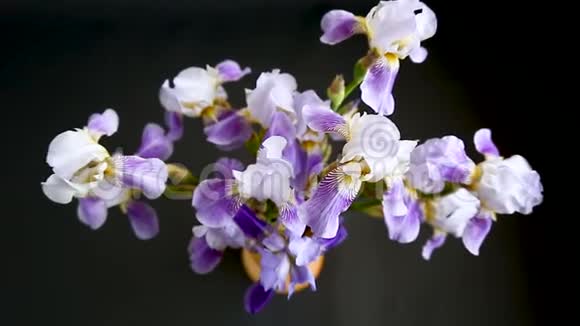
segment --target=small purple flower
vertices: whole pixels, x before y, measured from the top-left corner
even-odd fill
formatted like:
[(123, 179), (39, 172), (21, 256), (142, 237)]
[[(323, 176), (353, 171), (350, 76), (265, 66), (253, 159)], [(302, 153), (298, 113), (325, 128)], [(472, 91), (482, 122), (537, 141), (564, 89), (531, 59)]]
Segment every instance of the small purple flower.
[(475, 165), (471, 159), (466, 155), (463, 142), (458, 138), (454, 136), (445, 136), (445, 137), (431, 139), (416, 147), (411, 153), (411, 157), (409, 170), (406, 175), (407, 179), (412, 187), (424, 193), (437, 193), (443, 190), (446, 182), (457, 183), (467, 183), (475, 169)]
[(488, 129), (482, 129), (475, 133), (474, 141), (477, 150), (486, 156), (486, 160), (478, 165), (479, 171), (481, 175), (473, 181), (473, 186), (478, 196), (486, 208), (501, 214), (512, 214), (516, 212), (523, 214), (530, 214), (535, 206), (539, 205), (543, 200), (543, 186), (541, 182), (539, 173), (531, 168), (527, 160), (518, 154), (505, 159), (499, 156), (499, 152), (496, 147), (491, 138), (491, 131)]

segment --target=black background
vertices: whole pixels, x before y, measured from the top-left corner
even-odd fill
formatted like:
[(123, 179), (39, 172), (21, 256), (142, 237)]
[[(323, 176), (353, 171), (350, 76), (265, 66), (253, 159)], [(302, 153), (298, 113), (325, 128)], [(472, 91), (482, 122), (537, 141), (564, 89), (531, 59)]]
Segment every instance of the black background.
[[(315, 293), (302, 292), (288, 302), (279, 296), (259, 315), (250, 317), (243, 311), (242, 296), (250, 282), (244, 275), (237, 252), (230, 252), (215, 273), (201, 277), (189, 271), (186, 248), (195, 220), (189, 202), (162, 199), (154, 203), (161, 218), (161, 233), (153, 241), (138, 241), (132, 234), (125, 216), (113, 208), (104, 227), (95, 233), (76, 221), (76, 205), (57, 205), (44, 198), (39, 185), (51, 172), (44, 159), (49, 141), (62, 130), (83, 126), (89, 114), (115, 107), (121, 118), (120, 132), (105, 141), (110, 150), (135, 151), (144, 123), (163, 119), (156, 92), (163, 81), (189, 66), (202, 66), (230, 58), (253, 68), (254, 74), (227, 88), (234, 104), (243, 105), (243, 88), (253, 88), (258, 72), (278, 67), (295, 75), (301, 90), (313, 88), (321, 94), (335, 73), (350, 75), (352, 65), (366, 50), (362, 36), (334, 47), (319, 44), (319, 20), (331, 8), (342, 8), (363, 15), (376, 3), (372, 1), (123, 1), (6, 1), (0, 3), (0, 25), (3, 42), (0, 54), (0, 96), (2, 108), (3, 174), (3, 271), (9, 274), (2, 280), (2, 325), (249, 325), (530, 325), (556, 321), (566, 311), (559, 283), (573, 284), (564, 275), (570, 267), (555, 256), (570, 249), (562, 242), (560, 218), (574, 218), (573, 214), (560, 215), (553, 200), (559, 193), (554, 181), (556, 173), (549, 166), (557, 157), (554, 149), (541, 144), (554, 126), (541, 114), (553, 109), (546, 93), (552, 81), (543, 75), (547, 69), (542, 51), (555, 46), (541, 36), (545, 25), (538, 23), (542, 8), (496, 6), (486, 2), (428, 1), (440, 20), (437, 35), (425, 43), (431, 54), (424, 64), (403, 63), (395, 88), (397, 107), (393, 118), (407, 140), (455, 134), (464, 140), (472, 155), (471, 134), (480, 127), (491, 127), (503, 155), (523, 154), (543, 177), (546, 201), (530, 216), (502, 216), (483, 245), (480, 257), (473, 257), (453, 238), (426, 263), (420, 257), (420, 248), (429, 233), (425, 227), (418, 242), (403, 246), (389, 241), (382, 221), (357, 215), (348, 215), (349, 240), (329, 254)], [(179, 143), (172, 159), (198, 171), (224, 154), (205, 142), (199, 120), (188, 119), (184, 140)], [(253, 159), (242, 153), (233, 153), (249, 164)]]

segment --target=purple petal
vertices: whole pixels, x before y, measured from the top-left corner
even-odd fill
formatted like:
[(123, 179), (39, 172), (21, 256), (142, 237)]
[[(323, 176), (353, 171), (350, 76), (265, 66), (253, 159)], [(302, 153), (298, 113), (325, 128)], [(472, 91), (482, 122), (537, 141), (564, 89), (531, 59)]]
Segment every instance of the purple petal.
[(326, 105), (305, 105), (303, 109), (303, 116), (306, 123), (310, 128), (318, 132), (343, 134), (345, 131), (345, 125), (346, 123), (343, 117)]
[(164, 161), (170, 157), (173, 151), (173, 143), (166, 137), (164, 128), (154, 123), (148, 123), (143, 131), (141, 143), (136, 155), (145, 158), (157, 158)]
[(244, 203), (237, 212), (233, 218), (236, 223), (244, 233), (247, 236), (255, 239), (263, 237), (265, 234), (267, 223), (257, 217), (255, 213), (247, 206)]
[(296, 132), (298, 137), (302, 137), (307, 130), (306, 121), (304, 120), (303, 113), (304, 106), (309, 105), (324, 105), (328, 107), (330, 106), (330, 101), (325, 102), (317, 95), (315, 91), (311, 90), (308, 90), (301, 93), (294, 93), (294, 107), (297, 118), (296, 127)]
[(150, 199), (155, 199), (162, 195), (165, 190), (168, 173), (165, 163), (159, 159), (155, 158), (144, 159), (138, 156), (119, 156), (114, 158), (116, 172), (119, 179), (124, 186), (141, 190), (146, 197)]
[[(294, 177), (292, 179), (292, 183), (295, 183), (299, 175), (301, 175), (306, 167), (307, 161), (307, 154), (305, 149), (301, 146), (300, 142), (296, 139), (292, 139), (284, 149), (281, 157), (292, 165)], [(303, 188), (297, 188), (297, 190), (301, 190)]]
[(446, 234), (435, 234), (432, 238), (428, 239), (422, 250), (422, 257), (426, 260), (430, 260), (432, 253), (437, 249), (443, 245), (446, 239)]
[(272, 116), (271, 122), (269, 127), (263, 139), (267, 139), (272, 136), (279, 136), (284, 137), (289, 144), (294, 141), (296, 137), (296, 129), (290, 118), (287, 114), (283, 112), (277, 111)]
[(87, 126), (90, 131), (97, 134), (110, 136), (117, 132), (118, 128), (119, 120), (117, 113), (111, 109), (106, 109), (102, 114), (96, 113), (90, 116), (88, 122)]
[(343, 41), (358, 33), (362, 30), (360, 24), (355, 15), (347, 11), (341, 10), (332, 10), (324, 15), (321, 21), (321, 27), (323, 34), (320, 39), (321, 42), (326, 44), (333, 45)]
[(295, 178), (293, 180), (293, 186), (295, 190), (302, 191), (306, 190), (309, 181), (312, 176), (317, 175), (321, 172), (323, 167), (322, 156), (320, 152), (316, 151), (311, 152), (307, 152), (301, 148), (301, 150), (298, 157), (297, 162), (294, 163)]
[(323, 238), (334, 238), (338, 232), (339, 224), (339, 215), (348, 209), (354, 200), (360, 188), (360, 183), (349, 185), (343, 183), (343, 180), (346, 175), (339, 167), (327, 174), (314, 191), (312, 197), (302, 204), (299, 209), (299, 213), (301, 218), (312, 230), (315, 236)]
[(182, 138), (184, 130), (183, 121), (183, 117), (180, 113), (174, 112), (166, 111), (165, 116), (165, 122), (168, 128), (169, 128), (168, 132), (166, 136), (170, 141), (176, 141)]
[(228, 222), (232, 219), (238, 209), (238, 201), (232, 197), (229, 191), (229, 181), (218, 179), (209, 179), (201, 182), (195, 189), (192, 200), (192, 206), (196, 208), (197, 212), (196, 216), (200, 223), (209, 227), (221, 227), (226, 226)]
[(347, 229), (343, 226), (345, 225), (341, 224), (337, 233), (335, 237), (334, 238), (326, 239), (319, 239), (317, 240), (321, 245), (325, 251), (327, 251), (339, 245), (344, 241), (345, 241), (348, 236), (348, 234)]
[(214, 169), (217, 174), (217, 178), (224, 179), (234, 179), (233, 172), (234, 170), (239, 171), (244, 171), (244, 165), (239, 160), (230, 158), (220, 158), (214, 165)]
[(491, 228), (492, 224), (492, 219), (488, 216), (480, 214), (471, 219), (468, 223), (463, 233), (462, 239), (465, 247), (469, 252), (478, 257), (480, 247), (485, 239)]
[(251, 73), (251, 68), (247, 67), (242, 70), (239, 64), (232, 60), (225, 60), (216, 66), (220, 77), (223, 82), (235, 81), (239, 80), (246, 75)]
[(146, 203), (139, 201), (131, 201), (127, 206), (127, 213), (130, 223), (135, 234), (140, 240), (147, 240), (156, 236), (159, 231), (158, 217), (154, 209)]
[(295, 256), (295, 261), (296, 265), (301, 266), (307, 265), (317, 259), (321, 255), (322, 251), (322, 247), (320, 242), (310, 237), (296, 237), (290, 240), (288, 247), (291, 254)]
[(484, 155), (499, 156), (499, 151), (493, 141), (491, 137), (491, 130), (486, 128), (482, 128), (475, 133), (474, 138), (474, 143), (476, 148), (478, 152)]
[(261, 257), (260, 264), (261, 268), (260, 273), (260, 282), (265, 289), (273, 289), (281, 292), (285, 287), (286, 282), (290, 269), (290, 261), (286, 253), (284, 252), (273, 253), (268, 250), (260, 250)]
[(244, 305), (247, 312), (251, 314), (255, 314), (263, 309), (266, 304), (271, 300), (274, 295), (274, 291), (270, 290), (266, 291), (259, 282), (250, 286), (246, 291), (244, 298)]
[(409, 243), (415, 240), (419, 234), (421, 219), (421, 210), (419, 204), (416, 200), (412, 200), (405, 191), (403, 183), (399, 181), (393, 183), (388, 191), (384, 194), (383, 201), (383, 212), (390, 239), (402, 243)]
[(204, 128), (204, 132), (207, 137), (207, 141), (217, 145), (224, 150), (229, 150), (237, 148), (242, 145), (251, 137), (252, 131), (251, 125), (249, 123), (245, 118), (235, 112), (230, 112), (220, 117), (218, 122), (215, 123)]
[(80, 198), (79, 201), (77, 212), (78, 217), (80, 221), (94, 230), (98, 229), (103, 225), (106, 220), (107, 216), (107, 207), (105, 201), (99, 198), (95, 197), (88, 197), (86, 198)]
[(272, 233), (262, 240), (262, 244), (269, 250), (273, 252), (283, 250), (286, 246), (286, 242), (284, 238), (278, 233)]
[(292, 266), (290, 273), (290, 283), (288, 289), (288, 299), (292, 296), (296, 286), (300, 284), (306, 283), (310, 284), (311, 291), (316, 291), (316, 286), (315, 279), (308, 266)]
[(287, 230), (291, 231), (295, 236), (300, 236), (304, 233), (306, 225), (299, 219), (296, 206), (290, 204), (283, 207), (280, 211), (280, 220)]
[(190, 262), (190, 266), (193, 271), (199, 274), (206, 274), (214, 270), (221, 261), (223, 254), (223, 252), (210, 248), (207, 243), (205, 235), (201, 238), (193, 237), (189, 245), (188, 249)]
[(361, 99), (378, 114), (387, 115), (391, 115), (394, 110), (394, 99), (392, 93), (392, 91), (399, 67), (398, 59), (389, 60), (381, 58), (376, 61), (368, 70), (360, 87), (361, 91)]

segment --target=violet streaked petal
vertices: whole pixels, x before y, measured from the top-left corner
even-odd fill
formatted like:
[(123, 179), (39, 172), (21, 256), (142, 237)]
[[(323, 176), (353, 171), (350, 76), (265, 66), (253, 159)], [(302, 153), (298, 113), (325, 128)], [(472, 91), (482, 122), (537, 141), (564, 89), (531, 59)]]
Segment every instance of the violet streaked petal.
[(304, 233), (306, 225), (302, 222), (298, 216), (297, 209), (296, 205), (288, 204), (280, 209), (280, 217), (279, 215), (280, 220), (287, 230), (291, 231), (295, 236), (300, 236)]
[(328, 173), (318, 185), (311, 197), (299, 207), (299, 215), (303, 222), (310, 226), (315, 236), (323, 238), (334, 238), (338, 232), (339, 224), (339, 215), (348, 209), (354, 200), (361, 186), (360, 175), (360, 166), (355, 163), (351, 163), (337, 168)]
[(244, 203), (233, 217), (235, 223), (237, 224), (244, 233), (247, 236), (255, 239), (260, 238), (265, 235), (267, 224), (266, 222), (258, 218), (254, 212), (247, 206)]
[(474, 136), (474, 143), (476, 148), (478, 152), (482, 154), (496, 157), (500, 155), (498, 150), (491, 137), (491, 130), (486, 128), (482, 128), (477, 131)]
[(220, 79), (224, 82), (235, 81), (239, 80), (246, 75), (251, 73), (251, 68), (247, 67), (242, 70), (239, 64), (232, 60), (224, 60), (216, 66)]
[(119, 123), (119, 118), (116, 112), (112, 109), (106, 109), (102, 114), (96, 113), (90, 116), (88, 122), (87, 126), (90, 132), (99, 136), (104, 135), (110, 136), (117, 132)]
[(335, 237), (334, 238), (326, 239), (317, 239), (317, 240), (321, 245), (323, 249), (323, 250), (327, 251), (339, 245), (344, 241), (345, 241), (348, 236), (348, 233), (346, 227), (342, 224), (340, 224), (338, 231)]
[(330, 101), (324, 101), (317, 95), (315, 91), (311, 90), (307, 90), (301, 93), (294, 93), (294, 107), (297, 119), (296, 124), (296, 133), (298, 138), (305, 141), (305, 134), (307, 130), (307, 126), (303, 116), (303, 112), (304, 106), (309, 105), (324, 105), (330, 108)]
[(77, 212), (78, 217), (80, 221), (94, 230), (98, 229), (103, 225), (106, 220), (107, 216), (107, 206), (104, 200), (96, 197), (88, 197), (84, 198), (80, 198), (79, 201)]
[(192, 200), (192, 205), (197, 211), (196, 216), (200, 223), (209, 227), (221, 227), (226, 226), (233, 217), (238, 209), (239, 205), (237, 200), (230, 194), (230, 180), (212, 179), (208, 179), (201, 182), (195, 189)]
[(360, 87), (361, 91), (361, 97), (362, 101), (373, 109), (377, 114), (390, 115), (393, 113), (395, 103), (392, 91), (399, 68), (399, 63), (397, 58), (390, 59), (380, 58), (369, 68)]
[(190, 262), (190, 266), (193, 271), (199, 274), (206, 274), (214, 270), (221, 261), (224, 252), (210, 248), (207, 243), (205, 235), (201, 237), (193, 237), (189, 245), (188, 250)]
[(446, 239), (446, 234), (442, 233), (444, 234), (435, 234), (431, 237), (433, 238), (428, 239), (422, 249), (422, 257), (426, 260), (430, 260), (432, 253), (443, 245)]
[(290, 283), (288, 289), (288, 300), (293, 294), (296, 286), (300, 284), (307, 283), (309, 284), (312, 291), (316, 291), (316, 284), (315, 279), (308, 266), (292, 266), (290, 270)]
[(462, 237), (462, 240), (465, 247), (469, 252), (476, 256), (480, 255), (479, 254), (479, 250), (482, 244), (490, 230), (492, 225), (492, 219), (488, 216), (484, 214), (479, 214), (471, 219), (464, 230)]
[(144, 159), (138, 156), (118, 156), (114, 158), (115, 169), (117, 176), (121, 183), (126, 187), (133, 188), (141, 190), (146, 197), (150, 199), (155, 199), (162, 195), (165, 190), (168, 173), (165, 163), (159, 159), (155, 158)]
[(303, 108), (303, 117), (307, 125), (312, 129), (319, 132), (330, 133), (338, 133), (346, 137), (346, 121), (342, 116), (335, 112), (327, 105), (305, 105)]
[(143, 131), (141, 143), (136, 155), (145, 158), (157, 158), (164, 161), (170, 157), (173, 151), (173, 143), (166, 137), (164, 128), (154, 123), (150, 123), (145, 126)]
[(274, 290), (268, 290), (267, 292), (259, 282), (250, 286), (246, 291), (244, 298), (244, 306), (246, 311), (251, 314), (255, 314), (263, 309), (266, 304), (271, 300), (274, 295)]
[(272, 136), (279, 136), (284, 137), (289, 144), (294, 141), (296, 137), (296, 129), (290, 118), (286, 113), (280, 111), (276, 111), (272, 116), (271, 120), (270, 125), (263, 139), (267, 139)]
[(159, 224), (156, 212), (150, 205), (141, 201), (131, 201), (127, 206), (127, 213), (130, 223), (135, 234), (140, 240), (147, 240), (156, 236), (159, 231)]
[(243, 145), (243, 143), (251, 137), (252, 131), (250, 124), (245, 118), (235, 112), (232, 112), (221, 117), (220, 117), (219, 121), (204, 128), (204, 132), (207, 137), (207, 141), (219, 146), (222, 150), (231, 150)]
[(171, 141), (176, 141), (182, 138), (184, 130), (183, 117), (180, 113), (176, 112), (166, 111), (165, 116), (165, 123), (169, 129), (166, 137)]
[(358, 33), (363, 32), (359, 22), (359, 21), (355, 15), (347, 11), (341, 10), (331, 10), (323, 16), (321, 23), (321, 27), (323, 34), (320, 38), (321, 42), (326, 44), (333, 45), (343, 41)]

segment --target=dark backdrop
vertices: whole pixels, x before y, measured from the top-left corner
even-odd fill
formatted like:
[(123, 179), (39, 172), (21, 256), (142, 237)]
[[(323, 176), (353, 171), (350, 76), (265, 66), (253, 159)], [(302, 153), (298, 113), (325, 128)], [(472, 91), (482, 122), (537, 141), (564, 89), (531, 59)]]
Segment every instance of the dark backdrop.
[[(327, 256), (325, 268), (318, 282), (318, 292), (297, 294), (290, 302), (278, 296), (259, 316), (247, 316), (242, 307), (242, 295), (249, 283), (241, 267), (238, 252), (230, 252), (216, 272), (202, 277), (189, 271), (186, 248), (195, 219), (188, 201), (170, 202), (164, 199), (153, 203), (160, 213), (161, 233), (154, 241), (139, 241), (131, 234), (126, 217), (113, 209), (105, 226), (95, 233), (77, 222), (75, 205), (63, 206), (52, 203), (42, 195), (39, 184), (51, 173), (44, 161), (48, 144), (57, 133), (84, 124), (89, 114), (113, 106), (121, 116), (120, 133), (104, 141), (112, 150), (121, 146), (126, 153), (136, 149), (144, 123), (163, 119), (156, 93), (162, 81), (188, 66), (204, 66), (229, 57), (253, 68), (254, 74), (228, 89), (234, 103), (243, 103), (243, 87), (253, 88), (258, 72), (278, 67), (295, 75), (302, 90), (313, 88), (321, 93), (337, 71), (349, 75), (354, 61), (366, 51), (363, 37), (332, 47), (319, 43), (319, 20), (328, 9), (342, 8), (364, 15), (375, 1), (153, 1), (58, 1), (4, 1), (0, 4), (0, 26), (3, 40), (0, 55), (0, 96), (2, 108), (3, 187), (3, 271), (8, 273), (2, 282), (1, 324), (12, 325), (324, 325), (537, 325), (561, 316), (561, 298), (555, 295), (556, 282), (567, 268), (553, 255), (559, 227), (545, 221), (558, 218), (553, 199), (558, 192), (549, 174), (547, 149), (541, 143), (547, 132), (546, 122), (539, 114), (547, 105), (538, 57), (533, 55), (541, 27), (528, 8), (496, 7), (483, 2), (428, 1), (440, 19), (437, 35), (426, 43), (431, 55), (423, 65), (403, 62), (395, 90), (397, 105), (393, 118), (407, 139), (441, 136), (452, 133), (464, 139), (472, 154), (472, 133), (481, 127), (491, 127), (503, 154), (523, 154), (544, 178), (545, 202), (530, 216), (500, 217), (477, 258), (472, 256), (453, 238), (426, 263), (420, 257), (421, 246), (429, 232), (423, 231), (419, 241), (405, 246), (389, 241), (382, 221), (352, 214), (348, 219), (350, 240)], [(185, 139), (177, 145), (174, 159), (197, 171), (223, 154), (205, 142), (199, 121), (187, 119)], [(252, 159), (240, 154), (247, 164)]]

